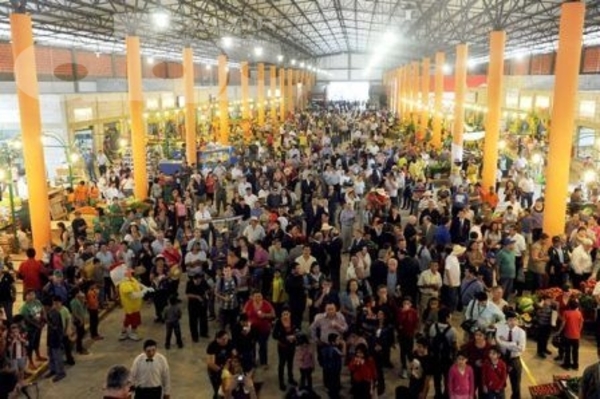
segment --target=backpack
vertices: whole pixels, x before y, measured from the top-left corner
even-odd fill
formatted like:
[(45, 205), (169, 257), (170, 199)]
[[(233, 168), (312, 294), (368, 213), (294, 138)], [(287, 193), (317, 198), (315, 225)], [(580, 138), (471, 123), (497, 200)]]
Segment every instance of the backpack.
[(436, 334), (431, 341), (431, 347), (434, 359), (439, 363), (440, 362), (447, 363), (453, 361), (453, 353), (451, 345), (447, 337), (447, 332), (452, 328), (449, 324), (444, 330), (440, 330), (439, 323), (435, 323), (434, 326)]

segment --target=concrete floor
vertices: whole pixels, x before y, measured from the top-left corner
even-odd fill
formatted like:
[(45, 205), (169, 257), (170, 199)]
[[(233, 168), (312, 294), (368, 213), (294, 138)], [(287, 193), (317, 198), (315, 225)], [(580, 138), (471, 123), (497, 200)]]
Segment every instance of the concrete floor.
[[(100, 333), (105, 336), (104, 340), (93, 343), (88, 356), (76, 356), (77, 365), (67, 368), (67, 378), (57, 383), (44, 379), (40, 380), (40, 397), (46, 399), (101, 397), (105, 374), (108, 368), (116, 363), (131, 366), (132, 361), (142, 350), (142, 341), (138, 342), (127, 341), (121, 342), (117, 339), (122, 319), (121, 310), (117, 308), (108, 315), (100, 325)], [(159, 351), (166, 355), (170, 363), (172, 383), (172, 399), (199, 398), (209, 398), (212, 392), (207, 376), (205, 363), (208, 340), (204, 339), (194, 345), (189, 338), (186, 316), (184, 317), (183, 330), (185, 347), (181, 349), (172, 349), (168, 351), (159, 346)], [(550, 359), (543, 360), (535, 358), (535, 342), (530, 342), (523, 360), (531, 373), (523, 372), (522, 393), (523, 398), (530, 397), (527, 386), (550, 382), (553, 375), (566, 373)], [(271, 340), (269, 351), (269, 369), (257, 371), (256, 381), (265, 381), (260, 398), (279, 398), (283, 396), (278, 388), (276, 367), (277, 363), (275, 342)], [(143, 325), (140, 331), (142, 338), (154, 338), (162, 346), (164, 339), (164, 329), (163, 325), (153, 323), (153, 307), (147, 303), (143, 309)], [(580, 350), (580, 374), (587, 365), (596, 361), (595, 347), (590, 340), (586, 339)], [(397, 376), (398, 370), (387, 370), (386, 381), (389, 390), (380, 398), (394, 398), (393, 389), (398, 385), (406, 383)], [(313, 376), (317, 391), (326, 399), (326, 395), (322, 390), (321, 372), (318, 367)], [(392, 356), (394, 364), (398, 364), (398, 351), (394, 350)], [(345, 370), (342, 377), (343, 384), (348, 385), (348, 375)], [(216, 330), (216, 326), (211, 322), (210, 329), (211, 336)], [(346, 389), (343, 397), (349, 397)]]

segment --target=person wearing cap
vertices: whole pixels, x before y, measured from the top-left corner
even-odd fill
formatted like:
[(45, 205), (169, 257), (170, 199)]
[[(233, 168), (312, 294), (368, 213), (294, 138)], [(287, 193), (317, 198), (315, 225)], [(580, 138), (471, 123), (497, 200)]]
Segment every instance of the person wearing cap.
[(593, 261), (591, 256), (591, 252), (593, 248), (593, 240), (586, 238), (580, 241), (582, 242), (571, 252), (571, 269), (570, 274), (573, 287), (578, 288), (580, 287), (581, 282), (588, 280), (592, 277), (596, 277), (596, 273), (592, 273), (598, 271), (594, 267)]
[(496, 327), (496, 340), (506, 360), (508, 368), (508, 373), (512, 392), (511, 399), (521, 399), (521, 382), (522, 368), (521, 357), (526, 348), (527, 337), (525, 332), (522, 328), (518, 326), (518, 317), (516, 313), (512, 311), (508, 311), (505, 315), (506, 319), (506, 323), (499, 323)]
[(472, 333), (475, 327), (486, 331), (491, 328), (497, 323), (504, 322), (505, 318), (503, 311), (490, 300), (488, 299), (488, 295), (484, 290), (475, 294), (474, 297), (465, 308), (465, 320), (470, 320), (474, 321), (471, 331), (467, 331), (467, 333)]
[(450, 311), (454, 311), (457, 307), (459, 292), (461, 284), (460, 278), (461, 270), (459, 257), (464, 255), (466, 248), (459, 245), (454, 245), (450, 254), (446, 257), (445, 262), (443, 282), (443, 288), (446, 298), (446, 304)]
[(470, 266), (465, 269), (465, 275), (461, 283), (460, 290), (460, 295), (459, 300), (461, 305), (461, 309), (465, 309), (478, 292), (485, 292), (485, 286), (482, 280), (482, 276), (474, 266)]
[(516, 265), (516, 259), (514, 247), (515, 241), (507, 237), (502, 240), (502, 248), (496, 255), (496, 259), (499, 284), (504, 288), (504, 299), (508, 299), (512, 293), (517, 272)]

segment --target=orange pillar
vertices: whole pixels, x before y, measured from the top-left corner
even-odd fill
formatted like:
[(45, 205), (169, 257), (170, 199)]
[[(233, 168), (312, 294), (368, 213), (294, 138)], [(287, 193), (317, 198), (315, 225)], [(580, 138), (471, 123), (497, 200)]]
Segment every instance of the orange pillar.
[(135, 36), (126, 36), (127, 62), (127, 71), (129, 103), (131, 123), (131, 138), (134, 178), (135, 184), (134, 191), (136, 199), (141, 200), (147, 198), (148, 185), (146, 157), (146, 142), (144, 121), (143, 114), (144, 103), (142, 87), (142, 72), (139, 37)]
[(413, 110), (413, 87), (412, 82), (413, 76), (413, 71), (412, 64), (407, 64), (406, 67), (406, 115), (410, 120)]
[(183, 57), (185, 106), (186, 152), (186, 159), (189, 165), (197, 163), (196, 124), (196, 105), (194, 85), (194, 75), (193, 52), (192, 48), (186, 47), (183, 52)]
[(563, 234), (565, 230), (567, 200), (574, 127), (579, 74), (585, 13), (585, 4), (581, 2), (562, 3), (561, 11), (558, 48), (556, 60), (555, 79), (549, 143), (548, 160), (546, 171), (545, 210), (543, 231), (551, 236)]
[(495, 185), (498, 159), (498, 145), (500, 129), (502, 101), (502, 91), (504, 68), (504, 55), (506, 36), (505, 31), (493, 31), (490, 35), (490, 58), (488, 67), (487, 90), (487, 97), (488, 111), (486, 121), (486, 130), (484, 140), (484, 149), (482, 178), (483, 188), (487, 190), (490, 187)]
[(249, 142), (251, 138), (250, 135), (251, 130), (250, 127), (251, 122), (250, 120), (251, 118), (249, 106), (249, 69), (248, 62), (240, 62), (241, 100), (241, 105), (242, 125), (244, 132), (244, 138), (245, 142)]
[(467, 63), (468, 59), (468, 49), (467, 44), (458, 44), (456, 50), (455, 83), (454, 115), (453, 132), (452, 157), (453, 162), (457, 160), (462, 161), (463, 145), (464, 119), (464, 104), (466, 92)]
[(40, 257), (43, 252), (44, 247), (51, 243), (50, 207), (46, 177), (44, 154), (41, 138), (42, 137), (40, 104), (31, 17), (25, 14), (11, 13), (10, 18), (12, 48), (14, 63), (14, 73), (17, 90), (19, 109), (22, 145), (29, 199), (28, 205), (30, 216), (33, 241), (33, 246)]
[(418, 139), (423, 140), (426, 134), (428, 126), (429, 114), (429, 97), (430, 75), (430, 58), (424, 58), (422, 64), (421, 87), (421, 97), (422, 107), (421, 114), (420, 127), (417, 131), (419, 132)]
[(270, 116), (271, 122), (275, 122), (277, 118), (276, 103), (276, 86), (277, 88), (276, 81), (276, 67), (272, 65), (270, 68), (270, 77), (269, 81), (270, 87)]
[(286, 94), (285, 85), (285, 69), (280, 67), (279, 72), (279, 93), (280, 115), (280, 122), (284, 122), (286, 118), (285, 115)]
[(400, 86), (400, 112), (399, 117), (403, 120), (407, 111), (407, 80), (406, 78), (407, 74), (407, 70), (406, 66), (401, 67)]
[(435, 58), (435, 89), (434, 109), (433, 124), (432, 145), (437, 149), (441, 148), (442, 112), (443, 88), (444, 74), (443, 70), (445, 62), (445, 54), (442, 52), (437, 52)]
[(218, 96), (219, 106), (219, 143), (225, 145), (229, 144), (229, 122), (228, 95), (227, 91), (228, 87), (227, 76), (227, 59), (226, 55), (222, 54), (218, 56), (218, 78), (219, 92)]
[(262, 127), (265, 123), (265, 106), (266, 108), (265, 99), (265, 72), (264, 63), (258, 63), (258, 71), (257, 94), (258, 118), (258, 125)]
[(287, 72), (286, 93), (287, 112), (289, 113), (293, 113), (294, 112), (293, 91), (293, 78), (294, 70), (292, 69), (288, 69)]
[(413, 112), (413, 121), (415, 124), (418, 131), (418, 126), (420, 114), (421, 101), (420, 90), (420, 67), (418, 62), (413, 62), (413, 67), (414, 75), (412, 85), (413, 83), (413, 95), (415, 104)]

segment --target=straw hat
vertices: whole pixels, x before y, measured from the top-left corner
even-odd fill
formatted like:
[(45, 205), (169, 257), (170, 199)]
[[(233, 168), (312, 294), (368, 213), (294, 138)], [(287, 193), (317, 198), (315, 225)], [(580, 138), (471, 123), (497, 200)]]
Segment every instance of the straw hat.
[(466, 249), (467, 248), (460, 245), (454, 245), (452, 250), (451, 255), (459, 256), (465, 253)]
[(333, 226), (329, 225), (326, 221), (325, 224), (324, 222), (321, 228), (321, 231), (328, 231), (333, 229)]

